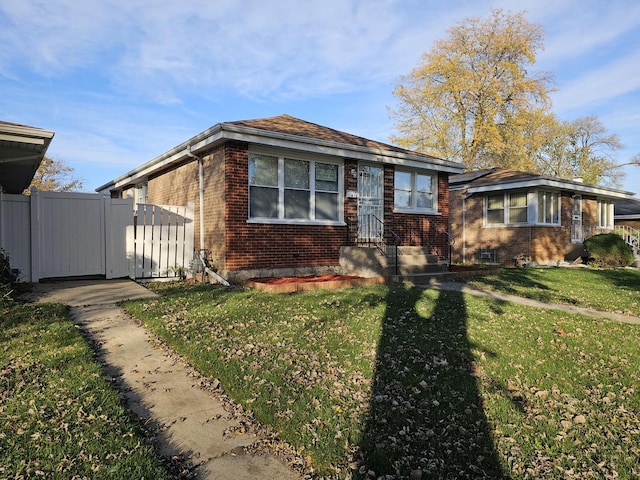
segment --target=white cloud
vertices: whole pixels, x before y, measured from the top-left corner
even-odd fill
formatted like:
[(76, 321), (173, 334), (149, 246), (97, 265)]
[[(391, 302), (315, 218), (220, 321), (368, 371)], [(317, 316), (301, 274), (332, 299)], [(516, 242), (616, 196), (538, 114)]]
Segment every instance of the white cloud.
[(573, 79), (562, 85), (560, 90), (554, 94), (554, 106), (556, 110), (561, 112), (578, 108), (592, 108), (596, 104), (601, 104), (631, 92), (640, 92), (640, 51), (635, 51), (629, 55), (619, 58), (590, 70), (587, 74)]

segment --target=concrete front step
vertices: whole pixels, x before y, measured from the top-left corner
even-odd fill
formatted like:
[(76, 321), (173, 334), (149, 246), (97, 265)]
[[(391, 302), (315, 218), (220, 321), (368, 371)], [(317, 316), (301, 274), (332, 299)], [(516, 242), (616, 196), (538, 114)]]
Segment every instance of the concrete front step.
[(437, 255), (430, 254), (427, 248), (421, 247), (397, 247), (397, 270), (395, 262), (395, 247), (389, 247), (386, 256), (375, 247), (365, 247), (349, 246), (340, 248), (340, 264), (345, 272), (350, 272), (365, 276), (377, 275), (390, 276), (398, 274), (403, 275), (438, 273), (448, 270), (448, 263), (439, 260)]

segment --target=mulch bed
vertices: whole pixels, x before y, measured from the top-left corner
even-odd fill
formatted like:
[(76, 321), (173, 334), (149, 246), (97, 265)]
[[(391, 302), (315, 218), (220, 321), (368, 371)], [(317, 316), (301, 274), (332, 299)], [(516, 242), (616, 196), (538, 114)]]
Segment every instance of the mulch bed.
[(247, 286), (272, 293), (287, 293), (301, 291), (320, 289), (332, 289), (374, 283), (384, 283), (384, 277), (376, 277), (368, 278), (350, 275), (326, 274), (328, 275), (295, 276), (287, 277), (272, 277), (254, 278), (250, 279), (245, 282)]

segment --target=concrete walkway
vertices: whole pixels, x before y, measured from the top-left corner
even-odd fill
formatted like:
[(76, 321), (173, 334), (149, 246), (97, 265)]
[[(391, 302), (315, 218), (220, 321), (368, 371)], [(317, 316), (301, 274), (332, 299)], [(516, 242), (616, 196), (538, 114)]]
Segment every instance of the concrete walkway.
[(210, 385), (191, 368), (152, 338), (144, 327), (125, 313), (116, 303), (126, 299), (152, 298), (157, 295), (131, 280), (83, 280), (34, 284), (34, 291), (27, 300), (42, 302), (59, 302), (69, 305), (75, 322), (94, 343), (106, 372), (126, 395), (128, 407), (156, 431), (157, 446), (161, 454), (171, 458), (184, 458), (194, 465), (193, 469), (198, 478), (222, 480), (277, 479), (297, 479), (302, 478), (287, 465), (283, 459), (270, 453), (260, 453), (267, 442), (266, 436), (239, 407), (235, 405), (215, 385)]
[(464, 293), (491, 298), (497, 300), (516, 303), (527, 306), (536, 308), (551, 309), (558, 310), (573, 314), (579, 314), (595, 318), (608, 319), (624, 323), (635, 324), (640, 324), (640, 317), (610, 312), (606, 312), (585, 308), (562, 304), (549, 303), (494, 291), (480, 289), (476, 287), (470, 286), (462, 282), (440, 282), (420, 286), (424, 288), (458, 291)]

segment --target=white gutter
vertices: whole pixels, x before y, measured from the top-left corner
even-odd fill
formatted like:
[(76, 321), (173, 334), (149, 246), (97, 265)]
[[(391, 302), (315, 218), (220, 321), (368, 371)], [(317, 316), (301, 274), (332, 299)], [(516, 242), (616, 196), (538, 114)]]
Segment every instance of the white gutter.
[(205, 148), (225, 140), (232, 140), (335, 156), (345, 157), (362, 160), (425, 168), (429, 166), (440, 171), (457, 174), (464, 170), (464, 165), (432, 157), (417, 155), (343, 143), (339, 143), (308, 137), (225, 123), (220, 123), (197, 135), (159, 156), (118, 178), (97, 188), (96, 191), (101, 191), (124, 187), (161, 169), (188, 156), (187, 152), (190, 148), (195, 153)]
[(617, 198), (628, 198), (635, 195), (631, 192), (590, 185), (583, 184), (579, 182), (574, 182), (543, 178), (520, 181), (495, 183), (468, 187), (468, 193), (482, 193), (517, 189), (546, 187), (564, 190), (571, 190), (580, 193), (585, 193), (605, 196)]

